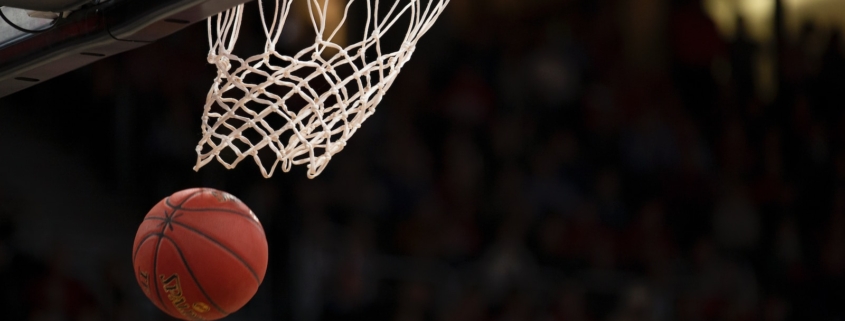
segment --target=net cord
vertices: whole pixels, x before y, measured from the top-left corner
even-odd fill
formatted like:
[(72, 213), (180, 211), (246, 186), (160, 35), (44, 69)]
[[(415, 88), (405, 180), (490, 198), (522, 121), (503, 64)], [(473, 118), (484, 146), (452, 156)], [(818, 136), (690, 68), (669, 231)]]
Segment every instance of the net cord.
[[(331, 0), (305, 0), (316, 37), (314, 44), (299, 51), (293, 57), (280, 54), (276, 48), (294, 0), (276, 0), (272, 15), (266, 14), (262, 0), (258, 0), (259, 12), (266, 41), (264, 52), (244, 59), (232, 54), (238, 39), (243, 16), (244, 4), (227, 10), (208, 20), (209, 52), (208, 61), (217, 67), (218, 73), (208, 94), (202, 118), (202, 138), (198, 144), (195, 171), (215, 159), (229, 170), (251, 155), (264, 177), (271, 177), (277, 167), (287, 172), (295, 165), (307, 165), (309, 178), (314, 178), (322, 172), (333, 155), (341, 151), (348, 140), (375, 111), (376, 107), (414, 51), (417, 42), (432, 26), (450, 0), (429, 0), (423, 9), (422, 0), (396, 0), (381, 20), (378, 0), (358, 0), (366, 2), (367, 17), (362, 40), (344, 47), (332, 42), (347, 21), (349, 11), (356, 0), (349, 0), (343, 8), (343, 15), (336, 26), (327, 33), (327, 16)], [(400, 49), (393, 51), (383, 51), (381, 39), (404, 16), (409, 22)], [(257, 153), (267, 147), (275, 156), (272, 165), (266, 167)], [(305, 101), (306, 106), (297, 111), (291, 110), (285, 103), (295, 96)], [(328, 84), (329, 90), (316, 91), (310, 84), (318, 78)], [(281, 116), (285, 123), (281, 127), (266, 120), (273, 115)], [(340, 75), (339, 68), (351, 68), (351, 75)], [(261, 139), (247, 138), (245, 131), (255, 132)], [(329, 48), (337, 52), (327, 58), (323, 57)], [(375, 58), (368, 61), (367, 53), (375, 50)], [(303, 76), (295, 72), (313, 70), (310, 74)], [(264, 81), (245, 81), (248, 76)]]

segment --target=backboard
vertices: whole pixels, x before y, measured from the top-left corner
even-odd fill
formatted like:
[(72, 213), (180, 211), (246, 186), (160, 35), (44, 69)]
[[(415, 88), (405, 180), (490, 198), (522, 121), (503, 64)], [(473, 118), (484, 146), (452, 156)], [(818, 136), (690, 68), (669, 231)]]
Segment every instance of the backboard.
[(0, 5), (8, 7), (31, 10), (51, 12), (61, 12), (76, 9), (86, 4), (92, 3), (105, 2), (107, 1), (77, 0), (0, 0)]
[[(4, 15), (15, 27), (0, 19), (0, 98), (106, 57), (143, 46), (211, 16), (249, 0), (26, 0), (0, 0)], [(50, 19), (51, 15), (58, 16), (55, 12), (61, 12), (59, 19)], [(21, 29), (44, 31), (42, 32), (25, 32)]]

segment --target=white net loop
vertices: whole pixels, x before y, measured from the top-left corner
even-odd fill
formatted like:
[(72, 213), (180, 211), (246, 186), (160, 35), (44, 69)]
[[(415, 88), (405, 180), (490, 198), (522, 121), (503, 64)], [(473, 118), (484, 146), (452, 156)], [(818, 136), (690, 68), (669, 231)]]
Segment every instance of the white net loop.
[[(229, 170), (248, 157), (252, 157), (265, 177), (271, 177), (278, 166), (287, 173), (295, 165), (306, 164), (309, 179), (321, 173), (334, 155), (343, 149), (347, 141), (374, 112), (376, 107), (414, 51), (416, 43), (432, 26), (450, 0), (381, 0), (331, 0), (281, 0), (276, 0), (272, 14), (265, 10), (264, 1), (258, 0), (266, 40), (264, 52), (244, 59), (232, 53), (239, 36), (244, 7), (240, 5), (209, 19), (209, 63), (217, 67), (218, 73), (208, 94), (202, 118), (202, 138), (198, 144), (196, 170), (216, 159)], [(317, 37), (315, 43), (292, 56), (282, 55), (276, 49), (292, 5), (306, 5)], [(350, 9), (355, 3), (366, 6), (366, 24), (363, 29), (363, 40), (344, 46), (333, 41), (349, 18)], [(399, 48), (388, 48), (382, 42), (388, 30), (404, 25), (403, 20), (409, 24)], [(327, 26), (329, 7), (344, 1), (343, 15), (336, 26)]]

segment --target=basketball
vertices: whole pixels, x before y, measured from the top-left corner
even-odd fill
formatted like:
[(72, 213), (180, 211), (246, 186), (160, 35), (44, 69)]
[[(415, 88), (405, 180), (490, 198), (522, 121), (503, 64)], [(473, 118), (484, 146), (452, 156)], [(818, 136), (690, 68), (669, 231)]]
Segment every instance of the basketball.
[(177, 192), (162, 200), (149, 211), (138, 229), (133, 246), (133, 262), (136, 278), (143, 292), (161, 310), (174, 317), (187, 320), (213, 320), (223, 318), (244, 306), (255, 294), (265, 275), (268, 259), (267, 243), (262, 226), (251, 210), (237, 198), (225, 192), (208, 188), (194, 188)]

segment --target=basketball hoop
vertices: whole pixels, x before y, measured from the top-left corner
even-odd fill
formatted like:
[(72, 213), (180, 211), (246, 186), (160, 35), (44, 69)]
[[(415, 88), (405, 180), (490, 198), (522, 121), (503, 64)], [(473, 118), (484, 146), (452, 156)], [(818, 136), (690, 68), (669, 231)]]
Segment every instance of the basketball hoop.
[[(244, 59), (232, 53), (239, 35), (244, 7), (240, 5), (209, 19), (209, 62), (217, 67), (218, 73), (208, 94), (202, 118), (202, 139), (198, 142), (196, 170), (216, 159), (229, 170), (246, 158), (252, 157), (265, 177), (270, 178), (278, 166), (286, 173), (295, 165), (306, 165), (308, 178), (314, 178), (323, 171), (333, 155), (341, 151), (349, 139), (373, 113), (405, 63), (410, 60), (417, 42), (432, 26), (450, 0), (381, 0), (347, 0), (342, 16), (337, 26), (327, 26), (327, 14), (330, 2), (343, 0), (301, 0), (295, 4), (307, 6), (316, 36), (315, 43), (292, 56), (280, 54), (276, 49), (291, 7), (293, 0), (276, 0), (272, 14), (264, 10), (263, 0), (258, 4), (266, 38), (264, 52)], [(350, 9), (355, 4), (367, 6), (363, 40), (344, 46), (334, 41), (339, 31), (348, 21)], [(390, 48), (385, 37), (389, 30), (393, 32), (406, 22), (408, 26), (400, 45)]]

